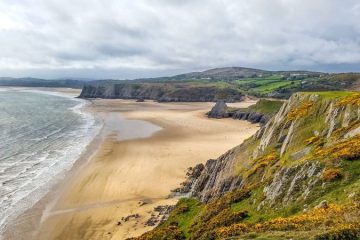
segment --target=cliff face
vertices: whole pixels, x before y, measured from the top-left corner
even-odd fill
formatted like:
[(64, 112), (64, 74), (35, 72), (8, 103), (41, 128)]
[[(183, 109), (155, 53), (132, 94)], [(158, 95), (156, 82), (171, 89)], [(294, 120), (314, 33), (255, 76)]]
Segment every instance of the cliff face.
[(265, 124), (269, 121), (270, 117), (269, 116), (262, 113), (254, 112), (248, 112), (239, 110), (239, 111), (234, 112), (231, 117), (234, 119), (242, 120), (246, 120), (252, 123), (256, 123)]
[(189, 179), (175, 192), (186, 193), (193, 198), (181, 200), (170, 215), (168, 221), (137, 239), (159, 239), (158, 237), (170, 237), (161, 239), (295, 239), (360, 239), (360, 94), (352, 92), (323, 92), (321, 93), (297, 93), (284, 103), (276, 115), (269, 120), (255, 135), (240, 145), (230, 150), (218, 158), (192, 168), (188, 175)]
[[(282, 201), (286, 203), (294, 197), (294, 188), (302, 188), (302, 197), (307, 197), (313, 186), (318, 183), (322, 172), (325, 167), (316, 154), (319, 148), (318, 144), (331, 145), (355, 136), (360, 130), (360, 106), (347, 101), (345, 96), (341, 102), (340, 98), (333, 98), (324, 94), (311, 94), (299, 93), (293, 95), (281, 108), (277, 114), (250, 139), (243, 144), (229, 151), (215, 161), (211, 160), (206, 164), (202, 173), (192, 186), (191, 195), (197, 197), (205, 202), (218, 197), (229, 191), (260, 181), (264, 183), (269, 180), (269, 184), (264, 189), (265, 198), (263, 202), (269, 202)], [(355, 94), (354, 99), (359, 96)]]
[(229, 88), (203, 87), (205, 86), (199, 87), (193, 86), (193, 87), (177, 85), (159, 84), (129, 84), (108, 84), (95, 86), (91, 85), (84, 86), (79, 97), (82, 98), (107, 98), (112, 99), (116, 98), (125, 99), (146, 99), (155, 100), (161, 102), (212, 102), (220, 100), (224, 100), (228, 102), (241, 101), (243, 97), (241, 93), (233, 89)]

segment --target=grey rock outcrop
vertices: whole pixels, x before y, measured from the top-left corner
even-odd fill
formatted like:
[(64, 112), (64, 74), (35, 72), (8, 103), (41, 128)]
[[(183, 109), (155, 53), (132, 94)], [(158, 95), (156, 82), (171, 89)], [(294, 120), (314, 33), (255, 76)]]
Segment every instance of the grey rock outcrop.
[(187, 172), (186, 174), (187, 178), (182, 184), (181, 182), (181, 187), (172, 190), (172, 196), (183, 195), (185, 195), (191, 192), (191, 189), (195, 182), (200, 176), (205, 167), (203, 164), (199, 164), (194, 167), (190, 167)]
[(227, 102), (241, 101), (243, 99), (243, 95), (235, 89), (227, 88), (222, 89), (208, 86), (204, 87), (193, 86), (185, 88), (177, 85), (155, 84), (146, 83), (138, 84), (125, 83), (119, 84), (112, 84), (89, 85), (84, 86), (79, 97), (82, 98), (95, 98), (118, 99), (144, 99), (155, 100), (159, 102), (215, 102), (223, 99)]
[(244, 120), (248, 121), (252, 123), (259, 123), (262, 125), (266, 124), (269, 121), (270, 117), (264, 114), (253, 111), (240, 110), (234, 111), (229, 111), (229, 109), (225, 102), (226, 101), (221, 100), (217, 101), (213, 108), (207, 114), (209, 118), (227, 118), (231, 117), (231, 118), (240, 120)]
[(290, 201), (294, 200), (299, 197), (306, 198), (313, 186), (315, 186), (319, 181), (322, 170), (319, 163), (315, 162), (311, 162), (288, 168), (283, 168), (278, 171), (275, 175), (272, 182), (264, 188), (264, 193), (266, 197), (266, 201), (272, 204), (280, 201), (286, 204)]
[(263, 114), (255, 112), (247, 112), (239, 110), (239, 111), (234, 112), (232, 116), (233, 119), (246, 120), (252, 123), (256, 123), (265, 124), (269, 121), (270, 118), (267, 116)]
[(222, 101), (217, 101), (215, 105), (208, 114), (208, 117), (211, 118), (225, 118), (229, 117), (229, 115), (227, 111), (228, 108), (225, 102), (225, 101), (220, 100)]
[(240, 148), (234, 148), (221, 156), (216, 160), (208, 160), (205, 165), (205, 167), (198, 178), (194, 180), (191, 189), (190, 195), (199, 199), (204, 202), (207, 202), (220, 196), (229, 191), (234, 190), (241, 187), (242, 181), (241, 176), (233, 175), (234, 165), (236, 161), (236, 155), (243, 150)]

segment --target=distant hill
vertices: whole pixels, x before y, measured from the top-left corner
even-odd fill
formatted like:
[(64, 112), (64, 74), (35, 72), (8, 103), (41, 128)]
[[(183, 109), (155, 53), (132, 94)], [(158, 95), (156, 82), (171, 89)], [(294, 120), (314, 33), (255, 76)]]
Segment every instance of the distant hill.
[(240, 101), (246, 96), (282, 98), (286, 98), (290, 97), (292, 93), (300, 91), (319, 91), (342, 90), (358, 90), (360, 85), (360, 73), (353, 73), (333, 74), (308, 71), (270, 71), (258, 69), (239, 67), (228, 67), (224, 68), (217, 68), (199, 72), (194, 72), (166, 77), (137, 79), (133, 80), (96, 80), (66, 79), (52, 80), (33, 78), (0, 78), (0, 86), (48, 87), (56, 87), (83, 88), (80, 97), (85, 98), (101, 98), (150, 99), (160, 101), (211, 101), (224, 100), (228, 102)]
[(317, 76), (324, 73), (319, 72), (301, 71), (270, 71), (258, 69), (239, 67), (226, 67), (224, 68), (217, 68), (208, 70), (201, 72), (194, 72), (175, 76), (174, 78), (181, 79), (187, 79), (192, 78), (199, 79), (204, 78), (216, 80), (236, 80), (240, 78), (246, 78), (261, 77), (270, 76), (276, 74), (287, 74), (300, 75), (304, 74), (309, 75), (315, 75)]
[(137, 79), (134, 81), (150, 81), (154, 82), (169, 81), (196, 79), (211, 80), (225, 80), (229, 81), (234, 80), (245, 78), (264, 77), (269, 76), (276, 74), (301, 75), (307, 75), (318, 76), (326, 73), (319, 72), (303, 71), (271, 71), (251, 68), (239, 67), (225, 67), (223, 68), (216, 68), (203, 71), (199, 72), (194, 72), (186, 73), (168, 77), (150, 78)]
[(360, 85), (360, 74), (356, 73), (333, 74), (307, 71), (269, 71), (256, 69), (237, 67), (231, 67), (227, 68), (218, 68), (200, 72), (187, 73), (170, 77), (153, 78), (145, 79), (138, 79), (130, 81), (104, 81), (88, 82), (84, 87), (80, 96), (83, 98), (101, 98), (150, 99), (160, 101), (213, 101), (224, 100), (228, 102), (239, 101), (243, 99), (246, 95), (260, 97), (285, 98), (290, 97), (292, 93), (300, 91), (329, 91), (355, 89)]
[(57, 80), (52, 80), (33, 78), (18, 78), (0, 77), (0, 86), (12, 86), (33, 87), (55, 87), (76, 88), (82, 88), (86, 83), (86, 81), (80, 80), (65, 79)]

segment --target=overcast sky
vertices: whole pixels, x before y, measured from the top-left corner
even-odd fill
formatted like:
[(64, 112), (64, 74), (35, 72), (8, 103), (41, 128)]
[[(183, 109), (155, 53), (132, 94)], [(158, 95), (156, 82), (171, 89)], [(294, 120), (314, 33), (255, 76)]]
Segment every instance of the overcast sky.
[(119, 79), (168, 75), (223, 66), (243, 66), (273, 70), (292, 69), (304, 69), (336, 72), (349, 71), (360, 71), (360, 1), (356, 0), (0, 0), (0, 76), (28, 76), (48, 78), (76, 77), (91, 78), (115, 78)]

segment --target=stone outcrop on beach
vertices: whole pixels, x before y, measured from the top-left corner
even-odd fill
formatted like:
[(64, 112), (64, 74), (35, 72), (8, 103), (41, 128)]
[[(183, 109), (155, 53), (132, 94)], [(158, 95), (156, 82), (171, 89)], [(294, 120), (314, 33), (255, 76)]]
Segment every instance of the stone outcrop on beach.
[(216, 102), (216, 103), (209, 113), (207, 114), (209, 118), (224, 118), (229, 117), (229, 115), (228, 108), (225, 102), (226, 101), (221, 100), (219, 101)]
[(250, 108), (237, 109), (233, 108), (229, 108), (223, 100), (217, 102), (211, 110), (207, 114), (209, 118), (226, 118), (230, 117), (234, 119), (242, 120), (246, 120), (252, 123), (259, 123), (263, 125), (267, 123), (272, 116), (276, 113), (281, 106), (282, 102), (278, 101), (261, 99), (256, 104), (249, 107)]
[(161, 205), (156, 207), (155, 206), (153, 213), (152, 211), (151, 217), (143, 224), (146, 226), (154, 226), (160, 224), (164, 222), (168, 219), (170, 213), (174, 208), (174, 206), (172, 205)]

